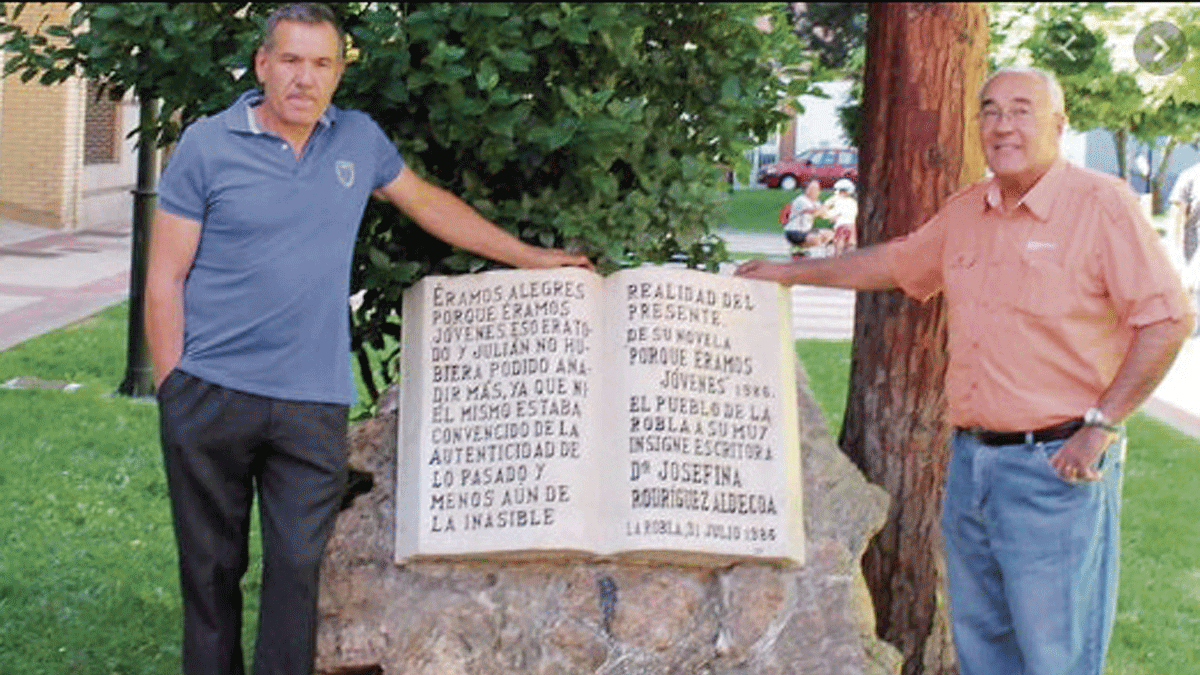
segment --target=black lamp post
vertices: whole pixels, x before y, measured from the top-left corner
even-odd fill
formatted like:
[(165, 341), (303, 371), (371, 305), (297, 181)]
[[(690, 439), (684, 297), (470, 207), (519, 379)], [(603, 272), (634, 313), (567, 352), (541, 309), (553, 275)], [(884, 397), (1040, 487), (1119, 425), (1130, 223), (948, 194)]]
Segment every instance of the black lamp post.
[(154, 98), (139, 95), (140, 109), (137, 180), (134, 191), (129, 302), (129, 314), (126, 373), (118, 391), (121, 395), (137, 397), (152, 395), (154, 390), (153, 375), (145, 337), (143, 304), (150, 229), (156, 199), (157, 155), (153, 133), (158, 105)]

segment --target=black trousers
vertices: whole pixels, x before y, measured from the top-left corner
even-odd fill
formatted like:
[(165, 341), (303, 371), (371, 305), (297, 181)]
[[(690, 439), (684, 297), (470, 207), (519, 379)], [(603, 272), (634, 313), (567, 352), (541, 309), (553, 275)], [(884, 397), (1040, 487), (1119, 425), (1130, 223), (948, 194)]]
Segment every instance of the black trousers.
[(263, 566), (258, 637), (254, 655), (254, 675), (304, 675), (312, 672), (315, 650), (319, 566), (346, 486), (347, 407), (342, 405), (281, 401), (227, 389), (176, 370), (159, 387), (160, 430), (179, 557), (184, 619), (183, 672), (187, 675), (243, 675), (241, 579), (247, 570), (250, 509), (257, 491), (262, 532)]

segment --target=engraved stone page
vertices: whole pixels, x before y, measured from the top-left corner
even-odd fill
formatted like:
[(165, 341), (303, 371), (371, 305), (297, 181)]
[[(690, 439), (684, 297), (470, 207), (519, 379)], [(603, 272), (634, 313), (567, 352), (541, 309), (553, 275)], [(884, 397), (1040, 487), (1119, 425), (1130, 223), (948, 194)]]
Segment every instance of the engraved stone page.
[(597, 436), (595, 407), (599, 405), (599, 317), (601, 278), (583, 269), (496, 271), (457, 277), (426, 277), (404, 296), (396, 535), (396, 556), (399, 563), (416, 554), (429, 556), (505, 552), (572, 550), (591, 551), (610, 542), (594, 526), (598, 464), (582, 441)]
[(618, 272), (607, 279), (606, 311), (613, 376), (620, 376), (621, 417), (611, 434), (619, 443), (619, 456), (612, 458), (622, 473), (611, 492), (612, 508), (618, 511), (626, 551), (691, 551), (730, 556), (762, 556), (802, 564), (803, 548), (798, 416), (796, 411), (793, 343), (790, 328), (790, 305), (786, 291), (775, 284), (678, 269), (641, 268)]

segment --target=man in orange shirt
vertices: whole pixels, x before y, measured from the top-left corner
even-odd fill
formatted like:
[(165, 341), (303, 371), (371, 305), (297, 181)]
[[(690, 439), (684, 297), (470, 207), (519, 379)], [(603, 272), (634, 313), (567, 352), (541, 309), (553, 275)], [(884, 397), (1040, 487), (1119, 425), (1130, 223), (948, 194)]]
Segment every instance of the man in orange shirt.
[(948, 310), (948, 418), (955, 429), (943, 500), (942, 523), (954, 637), (961, 675), (1101, 675), (1115, 610), (1120, 490), (1125, 438), (1121, 422), (1153, 392), (1191, 330), (1194, 314), (1178, 277), (1129, 187), (1115, 178), (1070, 165), (1060, 158), (1059, 140), (1066, 123), (1062, 92), (1052, 75), (1035, 69), (997, 71), (985, 82), (980, 95), (980, 138), (993, 176), (954, 195), (928, 223), (905, 237), (831, 258), (774, 263), (754, 260), (739, 267), (740, 276), (776, 281), (875, 290), (898, 289), (922, 301), (942, 291)]

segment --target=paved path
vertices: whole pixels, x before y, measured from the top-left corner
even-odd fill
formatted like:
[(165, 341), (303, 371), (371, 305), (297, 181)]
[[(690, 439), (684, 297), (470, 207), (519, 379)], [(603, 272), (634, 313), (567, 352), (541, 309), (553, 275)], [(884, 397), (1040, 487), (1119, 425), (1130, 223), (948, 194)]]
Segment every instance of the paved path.
[[(128, 225), (92, 231), (66, 233), (0, 220), (0, 352), (28, 339), (83, 319), (128, 297), (130, 240)], [(1200, 439), (1200, 340), (1194, 339), (1188, 341), (1168, 376), (1145, 406), (1147, 411)], [(794, 334), (797, 338), (851, 340), (855, 294), (851, 291), (801, 286), (792, 289)], [(790, 254), (782, 236), (723, 232), (729, 250), (748, 254), (785, 258)]]
[(0, 352), (25, 340), (87, 317), (128, 297), (130, 257), (129, 227), (67, 233), (0, 220)]
[(1186, 342), (1171, 370), (1144, 406), (1144, 410), (1192, 437), (1200, 439), (1200, 338), (1194, 337)]

